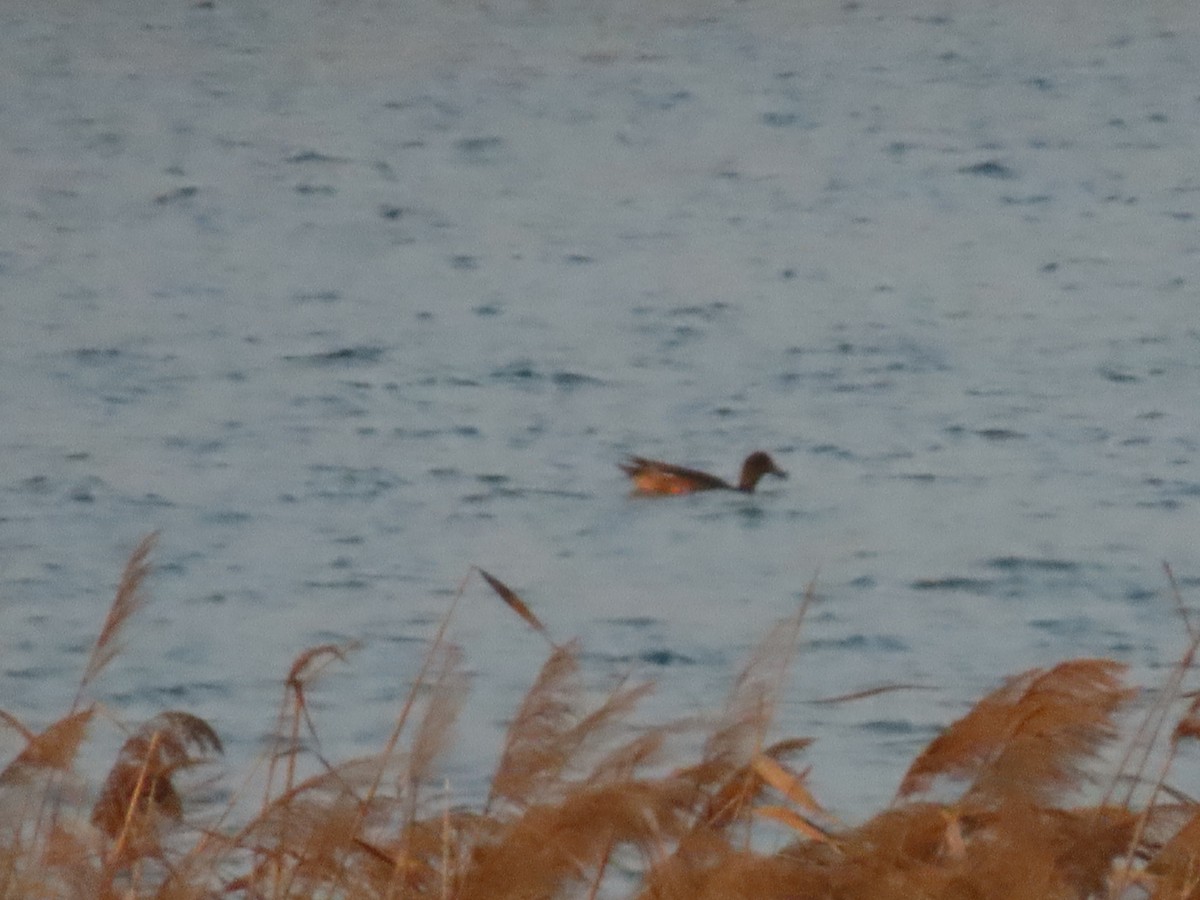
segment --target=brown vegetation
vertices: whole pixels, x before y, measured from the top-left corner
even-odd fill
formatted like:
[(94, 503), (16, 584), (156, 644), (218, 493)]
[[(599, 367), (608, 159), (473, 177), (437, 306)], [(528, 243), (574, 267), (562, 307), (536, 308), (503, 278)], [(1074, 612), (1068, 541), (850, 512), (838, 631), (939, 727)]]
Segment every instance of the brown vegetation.
[[(793, 656), (811, 592), (796, 614), (774, 628), (743, 670), (695, 762), (672, 766), (663, 751), (677, 725), (632, 729), (631, 714), (650, 686), (623, 681), (594, 707), (584, 704), (576, 642), (558, 644), (517, 593), (489, 573), (479, 573), (502, 600), (550, 643), (549, 656), (512, 720), (486, 800), (474, 809), (447, 808), (429, 791), (467, 689), (458, 649), (444, 639), (448, 614), (378, 756), (336, 764), (323, 761), (305, 696), (323, 667), (346, 658), (348, 647), (328, 644), (301, 652), (287, 674), (262, 801), (238, 825), (227, 824), (238, 797), (215, 825), (199, 826), (177, 777), (221, 753), (221, 742), (208, 722), (182, 711), (164, 711), (131, 732), (93, 800), (73, 770), (96, 710), (87, 690), (116, 653), (122, 627), (142, 603), (152, 536), (133, 553), (67, 715), (37, 733), (5, 712), (0, 721), (23, 738), (26, 747), (0, 771), (0, 898), (431, 898), (492, 900), (629, 895), (645, 900), (820, 898), (1200, 898), (1200, 806), (1166, 786), (1176, 749), (1200, 736), (1200, 698), (1186, 702), (1181, 686), (1200, 639), (1189, 648), (1135, 730), (1118, 770), (1085, 802), (1078, 798), (1095, 780), (1096, 753), (1118, 740), (1122, 714), (1135, 697), (1118, 662), (1083, 658), (1014, 676), (947, 728), (912, 763), (891, 806), (858, 826), (844, 826), (820, 807), (795, 763), (809, 739), (766, 740), (784, 673)], [(317, 775), (300, 779), (298, 761), (306, 742), (323, 764)], [(788, 837), (783, 849), (766, 852), (754, 835), (765, 829)]]

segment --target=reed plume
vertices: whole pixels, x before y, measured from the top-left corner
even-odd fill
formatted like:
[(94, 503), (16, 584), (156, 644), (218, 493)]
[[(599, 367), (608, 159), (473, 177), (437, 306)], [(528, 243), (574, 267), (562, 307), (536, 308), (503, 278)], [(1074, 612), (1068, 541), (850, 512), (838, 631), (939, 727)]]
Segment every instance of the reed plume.
[(499, 801), (508, 801), (520, 807), (548, 795), (570, 757), (566, 736), (572, 732), (574, 705), (579, 697), (578, 669), (578, 642), (573, 641), (562, 647), (555, 647), (541, 669), (533, 685), (524, 697), (506, 734), (502, 756), (492, 777), (485, 813)]
[(1077, 786), (1085, 773), (1081, 765), (1117, 734), (1114, 715), (1135, 693), (1120, 684), (1124, 665), (1108, 659), (1081, 659), (1068, 661), (1047, 670), (1034, 669), (1010, 679), (942, 733), (912, 762), (897, 794), (901, 799), (929, 789), (938, 776), (971, 780), (966, 797), (974, 800), (1019, 798), (1032, 802), (1047, 802), (1063, 789)]
[(411, 740), (404, 772), (404, 779), (410, 792), (410, 804), (415, 807), (419, 787), (436, 776), (436, 764), (451, 744), (457, 719), (467, 695), (468, 682), (461, 668), (463, 651), (454, 644), (444, 644), (441, 649), (431, 674), (423, 712), (417, 724)]
[[(80, 746), (86, 737), (89, 726), (94, 714), (94, 708), (90, 707), (69, 714), (46, 728), (42, 732), (35, 734), (20, 726), (27, 739), (26, 747), (0, 772), (0, 785), (26, 780), (36, 773), (48, 770), (67, 772), (72, 768)], [(16, 718), (6, 717), (11, 722), (16, 723)]]
[[(754, 768), (754, 760), (761, 754), (785, 675), (796, 651), (803, 619), (815, 596), (810, 584), (797, 611), (771, 628), (738, 676), (716, 725), (706, 740), (700, 762), (683, 770), (680, 776), (691, 782), (698, 794), (707, 799), (695, 827), (722, 829), (734, 824), (746, 826), (750, 819), (747, 815), (766, 785)], [(744, 828), (743, 841), (749, 837)]]
[(143, 591), (144, 582), (150, 572), (149, 557), (157, 541), (158, 533), (154, 532), (142, 539), (132, 553), (124, 568), (114, 599), (91, 651), (72, 708), (77, 708), (87, 687), (121, 650), (120, 636), (129, 619), (146, 603), (147, 598)]
[(92, 810), (91, 822), (112, 841), (108, 854), (111, 865), (123, 864), (144, 855), (160, 855), (163, 828), (183, 819), (183, 801), (174, 783), (175, 776), (182, 771), (213, 760), (213, 755), (223, 753), (222, 743), (210, 724), (200, 717), (181, 711), (168, 711), (159, 714), (144, 724), (125, 741)]

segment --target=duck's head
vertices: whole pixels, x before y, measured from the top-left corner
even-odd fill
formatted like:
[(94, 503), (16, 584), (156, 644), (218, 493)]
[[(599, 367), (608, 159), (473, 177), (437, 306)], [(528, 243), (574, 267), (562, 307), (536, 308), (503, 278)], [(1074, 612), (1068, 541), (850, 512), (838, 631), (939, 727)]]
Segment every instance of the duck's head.
[(765, 475), (770, 474), (786, 479), (788, 474), (776, 465), (772, 458), (764, 451), (756, 451), (748, 456), (743, 463), (738, 489), (745, 492), (752, 492), (761, 478)]

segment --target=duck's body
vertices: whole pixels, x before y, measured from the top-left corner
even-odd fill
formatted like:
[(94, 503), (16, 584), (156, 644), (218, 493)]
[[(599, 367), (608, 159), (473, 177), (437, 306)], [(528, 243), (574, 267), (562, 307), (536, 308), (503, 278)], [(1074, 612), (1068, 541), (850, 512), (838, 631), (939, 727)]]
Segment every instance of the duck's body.
[(738, 483), (733, 485), (709, 473), (639, 456), (633, 456), (619, 466), (632, 480), (635, 494), (650, 495), (678, 495), (710, 490), (735, 490), (752, 494), (760, 478), (769, 473), (784, 478), (788, 475), (764, 452), (758, 451), (745, 458)]

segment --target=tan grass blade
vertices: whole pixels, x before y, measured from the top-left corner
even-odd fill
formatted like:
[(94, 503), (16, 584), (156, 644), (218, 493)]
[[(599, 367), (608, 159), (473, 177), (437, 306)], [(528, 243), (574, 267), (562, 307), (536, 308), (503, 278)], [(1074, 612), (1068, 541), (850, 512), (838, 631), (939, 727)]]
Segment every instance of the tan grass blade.
[(1183, 741), (1200, 739), (1200, 697), (1196, 697), (1189, 705), (1187, 712), (1179, 720), (1173, 730), (1171, 736), (1171, 744), (1178, 744)]
[(548, 642), (553, 643), (548, 631), (544, 625), (521, 598), (508, 586), (482, 568), (475, 567), (479, 573), (506, 605), (515, 612), (535, 631), (543, 636)]
[[(300, 749), (300, 733), (302, 723), (314, 740), (315, 751), (320, 755), (317, 732), (310, 715), (307, 700), (307, 688), (334, 661), (346, 662), (349, 656), (360, 645), (355, 640), (341, 644), (329, 643), (308, 648), (301, 652), (294, 660), (285, 681), (285, 695), (279, 710), (276, 727), (276, 738), (284, 743), (280, 753), (286, 760), (285, 790), (290, 789), (295, 780), (296, 756)], [(273, 787), (278, 755), (272, 754), (268, 769), (266, 790), (269, 795)]]
[(805, 737), (796, 737), (779, 740), (764, 749), (763, 754), (775, 760), (783, 758), (806, 749), (814, 743), (814, 739)]
[(821, 829), (810, 823), (797, 813), (788, 807), (767, 804), (757, 806), (754, 811), (755, 815), (775, 821), (785, 825), (803, 837), (809, 840), (833, 844), (835, 843), (831, 836)]
[(797, 776), (771, 757), (759, 754), (753, 761), (752, 767), (761, 779), (793, 803), (802, 808), (815, 813), (824, 813), (824, 810), (804, 785), (804, 777), (807, 772)]
[(33, 741), (37, 734), (27, 727), (15, 716), (4, 710), (0, 710), (0, 722), (19, 733), (27, 742)]
[(810, 701), (813, 705), (831, 705), (873, 697), (892, 692), (910, 690), (934, 690), (929, 686), (912, 683), (900, 683), (880, 686), (825, 698), (821, 698)]
[[(1171, 707), (1183, 694), (1182, 687), (1185, 676), (1192, 671), (1200, 645), (1200, 633), (1191, 622), (1179, 585), (1169, 564), (1164, 563), (1163, 568), (1171, 587), (1176, 608), (1188, 631), (1189, 641), (1184, 653), (1172, 667), (1167, 680), (1140, 724), (1101, 803), (1107, 805), (1122, 778), (1129, 784), (1122, 803), (1127, 807), (1131, 804), (1134, 791), (1145, 777), (1155, 748), (1171, 714)], [(1153, 779), (1151, 792), (1140, 815), (1123, 863), (1113, 875), (1110, 895), (1117, 897), (1134, 877), (1135, 852), (1142, 843), (1144, 830), (1149, 827), (1160, 793), (1168, 790), (1165, 782), (1182, 740), (1190, 740), (1198, 730), (1196, 718), (1198, 698), (1194, 698), (1183, 718), (1172, 731), (1167, 754), (1160, 764), (1157, 776)]]
[(319, 676), (324, 669), (335, 660), (345, 663), (352, 651), (358, 648), (358, 643), (353, 641), (342, 644), (328, 643), (307, 648), (294, 659), (286, 680), (288, 686), (302, 693), (307, 684)]
[[(723, 781), (707, 789), (708, 798), (697, 821), (703, 831), (722, 832), (737, 823), (748, 826), (750, 820), (747, 814), (751, 811), (761, 792), (764, 784), (749, 765), (733, 769)], [(714, 767), (718, 772), (729, 767), (719, 765)], [(746, 837), (750, 834), (747, 828)]]
[(148, 558), (156, 543), (158, 534), (154, 532), (145, 537), (134, 550), (125, 566), (113, 601), (89, 657), (73, 706), (77, 706), (85, 689), (120, 651), (119, 635), (128, 621), (145, 603), (146, 598), (142, 590), (143, 584), (150, 571)]
[[(375, 777), (363, 796), (362, 807), (364, 816), (381, 788), (386, 772), (417, 702), (418, 695), (422, 692), (429, 677), (429, 672), (444, 659), (445, 635), (470, 578), (469, 571), (459, 584), (449, 608), (443, 616), (422, 661), (421, 666), (410, 688), (383, 749), (378, 757), (379, 763)], [(393, 895), (389, 887), (389, 898)]]
[[(1126, 806), (1132, 802), (1133, 793), (1145, 778), (1156, 745), (1171, 716), (1171, 707), (1183, 694), (1182, 687), (1185, 676), (1193, 669), (1197, 654), (1200, 650), (1200, 634), (1191, 623), (1177, 582), (1169, 565), (1164, 563), (1163, 568), (1170, 584), (1177, 611), (1184, 622), (1189, 634), (1189, 642), (1180, 658), (1172, 667), (1165, 683), (1155, 696), (1154, 702), (1141, 721), (1102, 800), (1102, 805), (1108, 804), (1121, 781), (1128, 782), (1128, 788), (1122, 801)], [(1155, 792), (1161, 787), (1166, 769), (1160, 769)], [(1147, 813), (1154, 804), (1152, 800), (1147, 806)], [(1163, 766), (1169, 766), (1172, 760), (1168, 759)]]
[(616, 841), (614, 836), (610, 836), (607, 846), (604, 849), (600, 863), (598, 865), (587, 894), (585, 900), (596, 900), (603, 883), (605, 873), (612, 858), (612, 855)]
[(1105, 742), (1115, 736), (1114, 714), (1133, 694), (1120, 683), (1124, 665), (1107, 659), (1081, 659), (1064, 662), (1048, 670), (1034, 669), (1012, 679), (977, 703), (967, 714), (943, 731), (913, 762), (903, 780), (897, 796), (903, 798), (928, 789), (937, 777), (973, 779), (971, 791), (989, 796), (1022, 795), (1043, 800), (1053, 791), (1077, 784), (1082, 772), (1079, 766)]
[(288, 683), (293, 692), (293, 722), (296, 727), (291, 736), (292, 740), (288, 753), (290, 763), (295, 763), (295, 750), (299, 750), (299, 722), (303, 722), (310, 741), (309, 749), (328, 769), (334, 766), (324, 757), (318, 730), (312, 718), (311, 709), (307, 701), (309, 687), (323, 672), (326, 667), (335, 659), (341, 662), (346, 662), (350, 653), (358, 649), (361, 643), (351, 640), (342, 645), (328, 645), (318, 649), (317, 656), (301, 655), (308, 658), (302, 672), (294, 677), (290, 675)]

